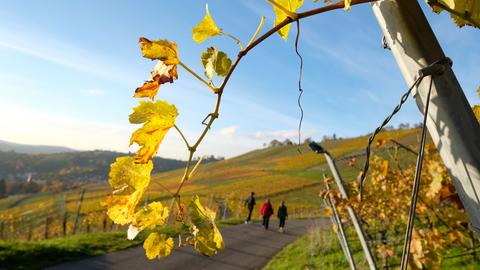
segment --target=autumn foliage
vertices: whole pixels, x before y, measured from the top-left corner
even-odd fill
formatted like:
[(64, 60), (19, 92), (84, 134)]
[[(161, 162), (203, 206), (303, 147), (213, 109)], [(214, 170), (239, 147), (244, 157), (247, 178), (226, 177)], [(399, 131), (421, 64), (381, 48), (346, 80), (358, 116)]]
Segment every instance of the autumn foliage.
[[(413, 269), (436, 268), (441, 264), (443, 256), (454, 246), (461, 247), (466, 251), (470, 250), (470, 243), (473, 231), (470, 231), (468, 217), (464, 210), (451, 179), (436, 150), (433, 145), (427, 145), (425, 160), (419, 197), (416, 210), (417, 212), (411, 245), (410, 265)], [(398, 158), (396, 150), (388, 159), (377, 156), (373, 156), (361, 203), (358, 196), (358, 186), (356, 182), (352, 182), (349, 192), (353, 195), (349, 200), (342, 199), (339, 193), (333, 192), (329, 194), (337, 204), (337, 208), (344, 212), (347, 205), (352, 206), (359, 214), (364, 228), (371, 239), (376, 239), (378, 233), (385, 239), (387, 243), (375, 243), (375, 250), (380, 258), (400, 259), (401, 253), (400, 246), (403, 240), (405, 227), (407, 223), (412, 191), (412, 183), (415, 173), (415, 164), (402, 165)], [(327, 208), (327, 214), (332, 212)], [(347, 217), (346, 212), (341, 215)], [(354, 166), (354, 160), (350, 165)]]
[[(199, 198), (195, 196), (186, 202), (180, 197), (183, 185), (192, 178), (201, 161), (192, 164), (194, 154), (214, 122), (218, 118), (221, 98), (229, 78), (238, 63), (247, 52), (271, 35), (276, 32), (284, 39), (288, 38), (291, 22), (296, 21), (299, 28), (299, 19), (297, 11), (304, 4), (304, 0), (267, 0), (272, 6), (275, 16), (275, 27), (258, 38), (264, 23), (264, 17), (246, 47), (239, 39), (225, 31), (214, 22), (207, 5), (205, 16), (192, 30), (192, 38), (196, 43), (201, 43), (210, 38), (222, 36), (232, 39), (240, 49), (236, 60), (232, 61), (226, 53), (213, 46), (206, 48), (199, 59), (204, 69), (204, 76), (198, 75), (181, 60), (181, 56), (176, 43), (166, 39), (153, 40), (143, 37), (139, 39), (142, 56), (156, 62), (148, 78), (142, 85), (135, 89), (134, 97), (145, 99), (136, 106), (129, 118), (131, 124), (142, 125), (131, 136), (130, 145), (136, 144), (139, 148), (134, 157), (128, 156), (118, 158), (111, 166), (109, 181), (113, 191), (106, 198), (105, 205), (108, 209), (107, 214), (116, 224), (129, 225), (129, 238), (133, 239), (140, 231), (148, 229), (150, 233), (144, 244), (148, 259), (168, 256), (174, 247), (173, 240), (159, 230), (170, 220), (182, 225), (187, 231), (186, 242), (205, 255), (211, 255), (224, 248), (223, 239), (215, 224), (215, 213), (201, 204)], [(213, 111), (204, 120), (205, 128), (193, 145), (189, 143), (179, 127), (174, 124), (179, 113), (176, 107), (163, 100), (153, 100), (158, 96), (161, 85), (175, 82), (178, 78), (178, 66), (184, 69), (213, 92), (217, 99)], [(172, 207), (164, 206), (157, 201), (142, 207), (137, 207), (149, 186), (153, 167), (151, 159), (157, 152), (165, 136), (174, 127), (186, 145), (189, 155), (184, 174), (175, 192), (167, 190), (172, 196)], [(391, 184), (410, 172), (410, 169), (392, 171), (387, 162), (376, 160), (374, 164), (378, 165), (378, 176), (372, 176), (372, 183), (378, 182), (372, 190), (378, 189), (382, 192), (407, 192), (407, 186), (402, 190), (401, 185)], [(435, 1), (434, 11), (444, 9), (457, 13), (454, 18), (460, 25), (465, 24), (476, 25), (478, 17), (478, 5), (473, 15), (466, 18), (459, 13), (469, 11), (466, 1), (453, 1), (464, 3), (459, 10), (458, 5), (451, 5), (450, 1)], [(369, 212), (375, 212), (377, 220), (366, 219), (367, 224), (375, 224), (392, 217), (390, 213), (396, 211), (385, 203), (385, 208), (381, 211), (375, 211), (364, 205), (360, 211), (369, 217)], [(303, 13), (303, 17), (311, 16), (330, 10), (342, 8), (349, 10), (352, 5), (369, 2), (365, 0), (342, 0), (327, 9), (316, 9), (310, 14)], [(436, 178), (429, 194), (445, 193), (444, 189), (448, 186), (448, 181), (443, 178), (441, 169), (431, 165)], [(425, 230), (418, 229), (415, 234), (431, 238), (442, 231), (429, 235), (428, 225)], [(423, 253), (418, 251), (416, 261), (422, 263)], [(219, 86), (215, 86), (215, 75), (223, 80)], [(423, 206), (429, 208), (434, 202), (434, 198), (428, 201)], [(387, 226), (392, 226), (403, 221), (394, 219)], [(179, 241), (179, 246), (185, 245), (185, 241)], [(417, 245), (414, 250), (419, 250), (421, 246)], [(404, 201), (400, 198), (401, 208)], [(435, 203), (443, 203), (445, 199)]]

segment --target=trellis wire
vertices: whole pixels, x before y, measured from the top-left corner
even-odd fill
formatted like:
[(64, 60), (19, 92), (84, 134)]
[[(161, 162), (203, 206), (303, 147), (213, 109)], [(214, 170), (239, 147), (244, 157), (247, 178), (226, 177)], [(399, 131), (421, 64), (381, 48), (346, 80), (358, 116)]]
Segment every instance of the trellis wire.
[(428, 115), (432, 85), (433, 81), (433, 77), (431, 77), (430, 84), (427, 96), (425, 107), (423, 123), (419, 153), (417, 159), (416, 172), (413, 184), (412, 195), (407, 226), (405, 236), (405, 240), (402, 254), (401, 269), (406, 270), (408, 260), (410, 251), (410, 246), (413, 229), (416, 210), (416, 205), (420, 186), (421, 176), (421, 172), (423, 164), (424, 151), (426, 138), (426, 123)]
[(360, 198), (362, 198), (363, 183), (366, 177), (369, 166), (370, 148), (375, 137), (391, 119), (401, 108), (401, 106), (405, 103), (413, 88), (418, 86), (425, 77), (431, 76), (431, 78), (425, 106), (421, 138), (419, 154), (418, 153), (416, 168), (416, 172), (413, 184), (412, 196), (411, 201), (407, 226), (403, 250), (402, 254), (401, 269), (404, 270), (406, 269), (410, 251), (410, 246), (414, 223), (416, 206), (419, 191), (424, 152), (426, 137), (426, 122), (428, 115), (428, 111), (434, 75), (442, 74), (445, 70), (446, 65), (452, 66), (452, 61), (447, 57), (434, 62), (428, 66), (420, 70), (419, 71), (419, 76), (408, 90), (402, 97), (400, 102), (393, 111), (382, 123), (369, 138), (366, 150), (366, 159), (364, 168), (359, 183)]
[(425, 76), (419, 76), (414, 82), (408, 90), (401, 98), (400, 103), (396, 106), (391, 114), (385, 118), (381, 125), (377, 127), (373, 134), (370, 136), (365, 150), (366, 158), (364, 167), (359, 183), (359, 188), (360, 198), (362, 198), (363, 192), (363, 183), (366, 177), (369, 167), (369, 159), (371, 151), (371, 145), (378, 134), (389, 122), (395, 114), (399, 112), (402, 106), (406, 101), (414, 87), (418, 86), (421, 82)]
[(419, 76), (410, 87), (406, 93), (402, 96), (399, 104), (395, 107), (393, 111), (382, 123), (374, 132), (369, 138), (365, 151), (366, 157), (364, 168), (360, 177), (359, 183), (359, 187), (360, 199), (362, 198), (363, 192), (363, 183), (366, 177), (369, 167), (369, 159), (371, 152), (371, 145), (378, 134), (388, 123), (396, 113), (400, 110), (402, 106), (406, 101), (412, 90), (419, 85), (426, 76), (430, 76), (435, 74), (439, 74), (443, 73), (447, 64), (450, 68), (452, 66), (452, 62), (450, 58), (446, 57), (432, 63), (426, 67), (419, 70)]

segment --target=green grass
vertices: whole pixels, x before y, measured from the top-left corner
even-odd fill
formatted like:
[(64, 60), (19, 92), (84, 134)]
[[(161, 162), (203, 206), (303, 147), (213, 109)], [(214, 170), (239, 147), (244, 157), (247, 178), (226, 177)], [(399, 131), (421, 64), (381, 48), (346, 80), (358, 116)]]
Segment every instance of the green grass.
[[(273, 258), (263, 270), (292, 270), (335, 269), (348, 269), (349, 265), (339, 244), (337, 237), (333, 234), (331, 230), (318, 229), (314, 229), (304, 236), (298, 239), (286, 247)], [(367, 269), (368, 265), (362, 255), (361, 247), (358, 242), (351, 242), (351, 250), (358, 269)]]
[[(290, 270), (337, 269), (349, 269), (349, 265), (339, 243), (338, 238), (331, 229), (315, 229), (287, 246), (274, 257), (263, 270)], [(474, 270), (480, 269), (480, 261), (478, 258), (480, 251), (477, 251), (477, 260), (470, 255), (456, 257), (457, 254), (462, 254), (461, 248), (453, 248), (449, 254), (445, 254), (442, 263), (438, 269), (451, 269)], [(357, 269), (369, 269), (367, 262), (364, 258), (362, 249), (356, 237), (352, 228), (347, 228), (347, 236)], [(400, 265), (391, 265), (391, 269), (396, 269)], [(381, 265), (377, 262), (377, 268), (382, 269)], [(381, 260), (377, 258), (377, 261)]]
[[(41, 268), (69, 261), (77, 260), (88, 257), (95, 256), (124, 249), (142, 244), (150, 232), (147, 230), (142, 232), (133, 240), (128, 240), (125, 231), (94, 233), (84, 233), (55, 239), (38, 241), (0, 241), (0, 270), (6, 269), (11, 270), (41, 269)], [(160, 230), (164, 233), (171, 237), (175, 237), (182, 233), (180, 227), (174, 227), (168, 226)], [(231, 219), (227, 220), (216, 221), (219, 227), (224, 227), (243, 223), (244, 219)]]
[(75, 260), (87, 257), (99, 255), (106, 253), (123, 249), (140, 244), (144, 240), (140, 237), (132, 241), (126, 239), (126, 232), (109, 232), (105, 233), (81, 234), (55, 239), (32, 242), (22, 241), (0, 241), (0, 269), (37, 269), (67, 261)]

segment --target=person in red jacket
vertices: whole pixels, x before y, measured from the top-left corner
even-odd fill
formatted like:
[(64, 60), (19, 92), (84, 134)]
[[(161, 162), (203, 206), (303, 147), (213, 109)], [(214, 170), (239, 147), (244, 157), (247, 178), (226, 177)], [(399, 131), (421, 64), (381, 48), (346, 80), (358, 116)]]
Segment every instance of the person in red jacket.
[(270, 204), (270, 199), (266, 199), (262, 204), (260, 208), (260, 214), (262, 215), (263, 219), (262, 225), (264, 226), (265, 230), (268, 230), (270, 216), (274, 214), (273, 208), (271, 202)]

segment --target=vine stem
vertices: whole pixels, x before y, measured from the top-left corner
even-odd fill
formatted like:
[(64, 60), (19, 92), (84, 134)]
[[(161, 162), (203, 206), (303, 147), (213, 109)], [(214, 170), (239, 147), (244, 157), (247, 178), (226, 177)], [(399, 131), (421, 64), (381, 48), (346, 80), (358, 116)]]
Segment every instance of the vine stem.
[(185, 143), (188, 149), (189, 147), (190, 149), (190, 146), (185, 136), (181, 130), (179, 129), (177, 125), (174, 125), (174, 127), (177, 131)]
[(244, 47), (240, 40), (232, 35), (223, 31), (221, 31), (221, 34), (225, 35), (230, 38), (234, 40), (239, 46), (242, 51), (244, 49)]
[(191, 74), (200, 81), (204, 84), (210, 89), (214, 92), (218, 91), (217, 90), (213, 85), (209, 83), (196, 73), (184, 64), (183, 62), (179, 61), (179, 63), (178, 64)]
[(261, 20), (259, 26), (258, 25), (257, 29), (254, 34), (250, 40), (247, 45), (248, 46), (256, 39), (260, 32), (263, 27), (265, 19), (264, 15), (263, 17), (262, 15)]
[(203, 160), (204, 157), (200, 157), (200, 158), (197, 162), (195, 166), (193, 168), (189, 174), (189, 178), (191, 178), (196, 171)]
[[(189, 174), (193, 156), (196, 151), (198, 146), (203, 140), (207, 133), (210, 129), (214, 121), (218, 118), (220, 105), (223, 92), (233, 72), (243, 57), (251, 50), (275, 33), (283, 27), (295, 21), (319, 14), (333, 10), (345, 8), (344, 0), (337, 2), (337, 3), (300, 13), (295, 13), (294, 18), (288, 17), (284, 20), (256, 39), (255, 38), (257, 32), (251, 40), (255, 39), (253, 42), (249, 42), (249, 45), (240, 51), (237, 57), (230, 68), (221, 85), (217, 88), (215, 88), (187, 67), (180, 61), (179, 64), (217, 94), (217, 98), (214, 110), (210, 115), (209, 120), (202, 133), (193, 146), (189, 146), (189, 157), (185, 169), (184, 174), (174, 195), (174, 200), (177, 200), (178, 207), (179, 205), (180, 207), (179, 194), (185, 183), (190, 179)], [(378, 1), (376, 0), (352, 0), (350, 6), (355, 5)], [(223, 33), (236, 40), (238, 39), (225, 33)], [(258, 29), (262, 29), (260, 25)], [(256, 29), (258, 33), (260, 30)]]
[(169, 194), (173, 196), (175, 194), (171, 192), (168, 188), (157, 181), (154, 181), (153, 183), (159, 186), (169, 193)]

